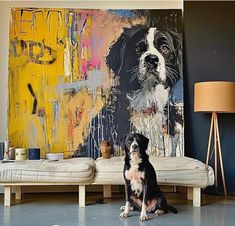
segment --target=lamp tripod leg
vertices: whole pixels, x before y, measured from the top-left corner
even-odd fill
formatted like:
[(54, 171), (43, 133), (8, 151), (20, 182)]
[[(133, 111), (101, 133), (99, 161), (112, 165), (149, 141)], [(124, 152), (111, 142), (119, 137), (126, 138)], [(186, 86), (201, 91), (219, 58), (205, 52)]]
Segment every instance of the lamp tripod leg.
[(217, 114), (215, 118), (216, 131), (215, 131), (217, 135), (218, 143), (218, 151), (220, 160), (220, 164), (222, 179), (223, 184), (224, 196), (227, 197), (227, 192), (225, 178), (224, 171), (223, 162), (222, 155), (221, 146), (220, 137), (218, 123), (218, 119)]
[(218, 124), (217, 118), (217, 114), (215, 112), (211, 113), (215, 116), (213, 117), (214, 119), (214, 160), (215, 176), (215, 186), (217, 189), (218, 185), (218, 163), (217, 165), (218, 161), (218, 139), (216, 131), (217, 127), (217, 122)]
[(206, 160), (206, 164), (208, 167), (209, 161), (210, 152), (212, 137), (213, 128), (214, 122), (214, 116), (212, 112), (211, 121), (210, 130), (208, 144), (207, 155)]

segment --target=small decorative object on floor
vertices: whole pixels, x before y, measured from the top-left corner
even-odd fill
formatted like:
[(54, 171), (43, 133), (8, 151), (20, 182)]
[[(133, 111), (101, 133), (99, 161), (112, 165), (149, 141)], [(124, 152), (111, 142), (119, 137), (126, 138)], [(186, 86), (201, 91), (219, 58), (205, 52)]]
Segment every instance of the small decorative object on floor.
[(40, 160), (40, 148), (28, 148), (28, 159), (31, 160)]
[(105, 159), (109, 159), (110, 157), (110, 153), (111, 145), (109, 141), (105, 140), (104, 140), (100, 142), (100, 151), (102, 155), (103, 158)]
[(62, 153), (46, 153), (46, 159), (52, 161), (56, 161), (64, 159), (64, 154)]
[(27, 158), (27, 149), (25, 148), (16, 148), (15, 151), (15, 160), (26, 160)]

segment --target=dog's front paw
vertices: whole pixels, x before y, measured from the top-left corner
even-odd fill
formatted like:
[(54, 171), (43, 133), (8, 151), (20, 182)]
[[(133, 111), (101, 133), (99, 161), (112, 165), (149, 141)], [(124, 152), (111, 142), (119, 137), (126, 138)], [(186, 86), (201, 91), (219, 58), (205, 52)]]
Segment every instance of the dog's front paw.
[(124, 211), (120, 214), (121, 219), (122, 218), (127, 218), (129, 215), (129, 213)]
[(165, 211), (160, 209), (157, 209), (155, 212), (156, 215), (161, 215), (165, 214)]
[(121, 206), (120, 209), (122, 211), (126, 210), (125, 209), (125, 206)]
[[(125, 206), (121, 206), (120, 209), (122, 211), (126, 210), (125, 209)], [(131, 206), (129, 207), (130, 211), (133, 211), (135, 209), (133, 208), (135, 207)]]
[(148, 218), (147, 214), (141, 214), (139, 220), (142, 221), (147, 221), (148, 219)]

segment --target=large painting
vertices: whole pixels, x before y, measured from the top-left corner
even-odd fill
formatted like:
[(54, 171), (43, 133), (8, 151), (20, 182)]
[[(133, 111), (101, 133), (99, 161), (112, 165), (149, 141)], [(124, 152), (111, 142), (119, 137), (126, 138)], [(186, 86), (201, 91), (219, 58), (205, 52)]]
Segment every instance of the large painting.
[(9, 87), (8, 136), (13, 146), (24, 147), (41, 147), (43, 157), (46, 152), (64, 152), (66, 157), (87, 156), (95, 158), (99, 157), (99, 142), (106, 139), (111, 142), (113, 155), (123, 155), (119, 141), (129, 132), (135, 132), (142, 133), (150, 139), (148, 151), (150, 155), (161, 156), (184, 156), (183, 78), (182, 69), (182, 11), (174, 9), (170, 10), (110, 10), (23, 8), (12, 8), (11, 13), (9, 49)]

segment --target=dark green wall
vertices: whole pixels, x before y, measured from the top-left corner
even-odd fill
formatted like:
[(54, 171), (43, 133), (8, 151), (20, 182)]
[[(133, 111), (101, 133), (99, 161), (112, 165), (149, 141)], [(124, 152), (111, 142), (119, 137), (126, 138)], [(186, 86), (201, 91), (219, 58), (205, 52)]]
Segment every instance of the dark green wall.
[[(185, 112), (185, 122), (186, 132), (185, 130), (186, 155), (192, 157), (205, 161), (210, 123), (210, 114), (200, 113), (194, 113), (193, 108), (193, 101), (194, 83), (201, 81), (211, 81), (216, 80), (235, 81), (235, 2), (230, 1), (226, 2), (222, 2), (186, 1), (184, 4), (184, 66)], [(221, 136), (225, 173), (228, 191), (230, 193), (235, 193), (235, 114), (219, 114), (219, 123)], [(219, 187), (219, 192), (222, 192), (222, 187)], [(222, 185), (220, 176), (219, 174), (220, 185)], [(213, 167), (212, 159), (210, 163)]]

